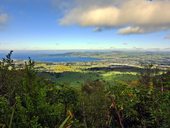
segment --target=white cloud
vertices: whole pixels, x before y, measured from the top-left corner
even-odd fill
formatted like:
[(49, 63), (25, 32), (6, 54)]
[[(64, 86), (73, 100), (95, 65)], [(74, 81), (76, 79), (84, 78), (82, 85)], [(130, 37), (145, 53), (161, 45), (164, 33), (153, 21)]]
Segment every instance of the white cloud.
[(144, 30), (142, 28), (138, 27), (133, 27), (129, 26), (129, 27), (122, 28), (118, 30), (118, 33), (121, 34), (139, 34), (144, 33)]
[(103, 28), (99, 27), (96, 27), (92, 30), (95, 32), (99, 32), (103, 31)]
[(64, 16), (60, 21), (60, 24), (65, 25), (77, 24), (84, 27), (88, 26), (99, 27), (103, 27), (118, 28), (120, 34), (130, 34), (139, 33), (152, 32), (165, 30), (169, 30), (170, 28), (170, 15), (169, 11), (170, 7), (170, 1), (168, 0), (155, 0), (151, 2), (152, 1), (144, 0), (75, 0), (77, 4), (75, 4), (74, 8), (70, 9)]

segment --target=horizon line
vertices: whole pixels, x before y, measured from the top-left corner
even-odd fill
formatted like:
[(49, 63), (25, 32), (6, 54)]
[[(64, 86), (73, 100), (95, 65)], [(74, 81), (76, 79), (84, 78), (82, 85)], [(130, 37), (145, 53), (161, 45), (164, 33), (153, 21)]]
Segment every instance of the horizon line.
[(104, 49), (0, 49), (0, 51), (106, 51), (104, 50), (113, 51), (170, 51), (170, 48), (108, 48)]

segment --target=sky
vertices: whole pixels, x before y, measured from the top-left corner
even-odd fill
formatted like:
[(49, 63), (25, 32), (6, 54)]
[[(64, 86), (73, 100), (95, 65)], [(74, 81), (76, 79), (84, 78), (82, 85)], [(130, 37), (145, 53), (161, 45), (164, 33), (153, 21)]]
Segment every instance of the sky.
[(0, 50), (50, 50), (85, 49), (93, 50), (114, 49), (132, 49), (141, 50), (145, 49), (164, 50), (170, 50), (170, 15), (169, 11), (170, 7), (170, 0), (0, 0)]

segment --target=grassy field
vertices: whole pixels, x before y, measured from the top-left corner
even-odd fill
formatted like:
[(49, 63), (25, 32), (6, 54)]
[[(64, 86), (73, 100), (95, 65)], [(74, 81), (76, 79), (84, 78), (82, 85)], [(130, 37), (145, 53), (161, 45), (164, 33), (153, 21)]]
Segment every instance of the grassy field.
[(67, 84), (72, 86), (74, 87), (78, 87), (84, 83), (89, 82), (87, 81), (102, 80), (110, 84), (111, 85), (117, 84), (117, 83), (121, 82), (125, 84), (130, 83), (135, 80), (137, 80), (137, 76), (129, 73), (125, 73), (111, 72), (107, 73), (97, 72), (94, 73), (90, 72), (66, 72), (68, 73), (64, 73), (60, 76), (62, 77), (57, 78), (57, 83)]
[(39, 70), (50, 72), (48, 73), (50, 74), (54, 74), (52, 75), (54, 76), (49, 78), (53, 78), (56, 83), (59, 84), (64, 85), (68, 85), (74, 87), (79, 88), (85, 83), (89, 81), (101, 80), (105, 82), (110, 85), (120, 84), (121, 81), (121, 84), (130, 84), (138, 79), (137, 74), (137, 73), (132, 72), (106, 71), (92, 71), (86, 70), (92, 67), (100, 67), (102, 66), (101, 63), (98, 65), (93, 65), (89, 66), (81, 63), (77, 64), (69, 64), (71, 65), (65, 64), (51, 64), (51, 65), (43, 63), (36, 64), (36, 66)]

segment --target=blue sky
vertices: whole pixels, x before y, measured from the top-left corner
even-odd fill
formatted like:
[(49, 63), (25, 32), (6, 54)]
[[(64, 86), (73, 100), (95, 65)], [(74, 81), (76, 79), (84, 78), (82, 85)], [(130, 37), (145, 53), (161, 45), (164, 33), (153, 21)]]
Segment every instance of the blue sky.
[[(159, 48), (164, 50), (170, 48), (170, 35), (169, 14), (166, 15), (166, 17), (161, 17), (165, 21), (152, 22), (144, 22), (136, 21), (137, 18), (133, 18), (136, 14), (128, 16), (132, 19), (126, 19), (121, 18), (117, 19), (119, 23), (115, 22), (114, 17), (108, 17), (115, 14), (115, 6), (116, 8), (116, 13), (118, 9), (120, 15), (126, 16), (125, 12), (126, 6), (128, 11), (133, 11), (128, 8), (131, 3), (127, 3), (122, 0), (119, 0), (119, 5), (117, 8), (115, 0), (87, 0), (83, 2), (83, 0), (0, 0), (0, 50), (11, 50), (9, 49), (18, 50), (52, 50), (75, 49), (136, 49), (140, 48), (147, 49), (152, 49)], [(163, 3), (157, 2), (146, 4), (150, 8), (155, 5), (159, 5), (163, 6)], [(157, 19), (153, 18), (148, 20), (152, 21)], [(139, 13), (138, 15), (139, 17), (144, 16)], [(136, 9), (137, 4), (133, 9)], [(162, 14), (158, 14), (158, 19), (160, 15)], [(141, 3), (145, 6), (145, 4)]]

